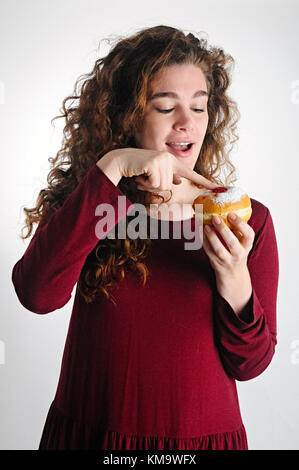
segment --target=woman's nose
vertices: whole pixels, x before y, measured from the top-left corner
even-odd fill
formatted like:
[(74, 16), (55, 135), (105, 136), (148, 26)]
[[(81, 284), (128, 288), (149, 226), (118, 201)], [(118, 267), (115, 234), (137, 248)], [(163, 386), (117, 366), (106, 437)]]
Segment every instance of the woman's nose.
[(182, 113), (177, 119), (174, 125), (175, 129), (180, 130), (192, 130), (193, 128), (193, 122), (191, 116), (190, 116), (186, 113)]

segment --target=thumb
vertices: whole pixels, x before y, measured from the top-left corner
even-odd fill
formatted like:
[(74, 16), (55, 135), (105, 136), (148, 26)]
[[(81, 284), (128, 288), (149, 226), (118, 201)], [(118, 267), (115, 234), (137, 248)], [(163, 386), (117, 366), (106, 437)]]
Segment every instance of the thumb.
[(180, 177), (178, 175), (174, 174), (173, 175), (173, 184), (179, 185), (182, 181)]

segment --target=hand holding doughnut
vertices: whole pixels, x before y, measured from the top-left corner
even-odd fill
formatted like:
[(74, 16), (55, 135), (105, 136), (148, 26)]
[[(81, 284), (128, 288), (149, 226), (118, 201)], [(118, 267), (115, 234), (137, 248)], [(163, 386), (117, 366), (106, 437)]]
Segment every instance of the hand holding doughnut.
[[(231, 231), (226, 224), (219, 218), (220, 223), (216, 224), (216, 217), (213, 217), (213, 225), (215, 229), (206, 224), (203, 236), (203, 247), (215, 272), (217, 290), (221, 297), (227, 301), (237, 316), (242, 316), (243, 321), (250, 322), (253, 320), (251, 307), (247, 310), (246, 308), (252, 295), (252, 287), (251, 278), (247, 264), (247, 258), (252, 246), (254, 238), (254, 232), (252, 228), (237, 215), (235, 221), (231, 220), (230, 215), (228, 216), (235, 229)], [(226, 246), (220, 241), (219, 236), (222, 238)]]
[[(204, 229), (203, 242), (203, 247), (209, 258), (212, 266), (218, 275), (225, 277), (236, 277), (240, 272), (246, 268), (247, 264), (247, 258), (253, 244), (255, 234), (253, 229), (237, 215), (229, 213), (229, 218), (231, 225), (235, 228), (231, 230), (220, 217), (214, 215), (212, 220), (214, 229), (207, 224)], [(221, 236), (225, 244), (222, 243), (217, 234)], [(231, 215), (236, 217), (234, 221), (231, 217)]]
[(247, 258), (253, 244), (255, 234), (253, 229), (246, 222), (250, 217), (252, 212), (250, 200), (246, 193), (239, 188), (221, 188), (220, 191), (214, 190), (207, 191), (198, 197), (193, 203), (203, 203), (203, 222), (204, 226), (203, 247), (210, 260), (211, 264), (219, 279), (224, 280), (235, 278), (247, 268)]

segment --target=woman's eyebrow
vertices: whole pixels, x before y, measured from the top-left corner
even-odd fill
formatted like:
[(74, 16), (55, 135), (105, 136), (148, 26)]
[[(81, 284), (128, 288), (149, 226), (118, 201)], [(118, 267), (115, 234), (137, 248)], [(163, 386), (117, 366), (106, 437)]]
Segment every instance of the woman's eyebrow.
[[(179, 97), (176, 93), (172, 92), (168, 91), (170, 92), (160, 92), (150, 96), (149, 101), (155, 99), (155, 98), (168, 97), (175, 98), (179, 98)], [(200, 96), (208, 96), (208, 92), (207, 92), (203, 90), (198, 90), (197, 93), (196, 91), (192, 97), (193, 98)]]

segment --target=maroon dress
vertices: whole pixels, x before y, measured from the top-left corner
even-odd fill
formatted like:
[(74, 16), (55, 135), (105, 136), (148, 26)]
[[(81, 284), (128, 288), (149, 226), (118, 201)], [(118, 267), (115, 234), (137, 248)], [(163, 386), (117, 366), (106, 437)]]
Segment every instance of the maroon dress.
[[(122, 281), (110, 290), (116, 306), (102, 295), (93, 303), (87, 304), (76, 289), (57, 390), (50, 407), (38, 449), (194, 449), (247, 449), (247, 439), (240, 412), (235, 381), (249, 380), (261, 374), (268, 366), (273, 356), (276, 343), (276, 307), (278, 276), (278, 257), (275, 233), (270, 211), (261, 203), (251, 198), (253, 212), (249, 224), (255, 231), (254, 245), (249, 254), (248, 263), (253, 289), (251, 299), (238, 317), (231, 306), (216, 290), (215, 273), (203, 248), (195, 250), (185, 249), (185, 238), (151, 239), (151, 251), (145, 261), (149, 270), (148, 280), (143, 287), (136, 273), (128, 272)], [(95, 226), (100, 219), (96, 214), (97, 205), (108, 203), (116, 209), (115, 226), (135, 207), (95, 164), (59, 210), (53, 213), (49, 221), (40, 223), (23, 256), (13, 267), (12, 280), (19, 300), (26, 309), (38, 314), (46, 314), (62, 307), (70, 300), (72, 292), (88, 255), (100, 241)], [(174, 225), (183, 222), (170, 222), (170, 236)], [(125, 203), (122, 208), (118, 203), (121, 198)]]

